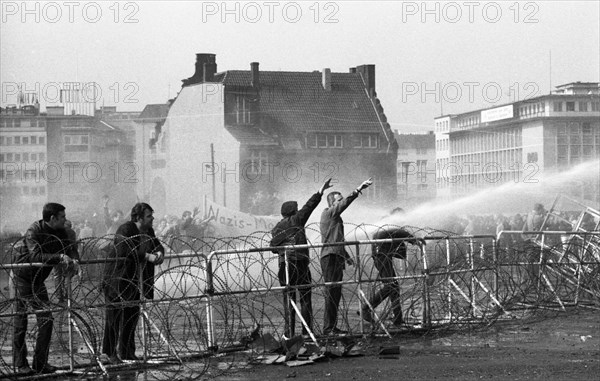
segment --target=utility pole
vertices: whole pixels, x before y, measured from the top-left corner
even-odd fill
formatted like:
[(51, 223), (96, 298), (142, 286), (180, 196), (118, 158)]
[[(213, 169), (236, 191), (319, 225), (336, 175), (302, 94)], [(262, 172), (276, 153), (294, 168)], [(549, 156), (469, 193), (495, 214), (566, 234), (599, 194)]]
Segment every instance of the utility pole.
[(212, 180), (212, 196), (213, 202), (217, 203), (216, 198), (216, 174), (215, 170), (214, 151), (214, 147), (213, 143), (210, 144), (211, 154), (211, 160)]

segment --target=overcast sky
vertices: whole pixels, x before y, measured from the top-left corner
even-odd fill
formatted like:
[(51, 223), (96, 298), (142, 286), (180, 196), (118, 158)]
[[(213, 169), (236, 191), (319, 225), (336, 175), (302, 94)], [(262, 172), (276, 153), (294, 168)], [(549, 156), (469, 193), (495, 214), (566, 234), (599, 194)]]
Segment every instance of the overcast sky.
[(25, 10), (21, 1), (2, 1), (2, 18), (0, 38), (1, 60), (2, 106), (16, 102), (16, 84), (25, 84), (26, 90), (42, 89), (42, 106), (56, 102), (55, 84), (63, 82), (97, 82), (100, 90), (99, 104), (116, 105), (119, 111), (140, 111), (148, 103), (164, 103), (181, 89), (181, 80), (194, 74), (195, 53), (215, 53), (219, 70), (248, 70), (250, 62), (259, 61), (261, 70), (312, 71), (330, 67), (333, 72), (347, 72), (349, 68), (364, 64), (376, 64), (377, 92), (392, 128), (407, 132), (433, 130), (433, 117), (443, 114), (463, 112), (548, 93), (551, 86), (578, 81), (599, 81), (600, 61), (599, 1), (506, 1), (426, 2), (426, 10), (421, 2), (364, 1), (310, 2), (227, 2), (227, 9), (219, 2), (140, 1), (136, 2), (28, 2)]

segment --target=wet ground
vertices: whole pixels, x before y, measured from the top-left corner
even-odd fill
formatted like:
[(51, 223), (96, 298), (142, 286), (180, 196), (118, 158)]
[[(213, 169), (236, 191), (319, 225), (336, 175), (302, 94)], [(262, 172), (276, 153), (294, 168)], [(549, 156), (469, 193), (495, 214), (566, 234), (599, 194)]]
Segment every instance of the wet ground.
[(104, 378), (96, 374), (88, 373), (69, 377), (57, 375), (52, 379), (71, 380), (120, 380), (124, 381), (167, 380), (252, 380), (258, 381), (292, 379), (299, 380), (440, 380), (597, 380), (600, 374), (600, 310), (591, 308), (570, 309), (566, 312), (550, 311), (516, 312), (517, 318), (497, 321), (490, 325), (464, 326), (457, 330), (436, 330), (432, 332), (403, 332), (394, 334), (392, 339), (381, 337), (356, 338), (361, 345), (363, 355), (354, 357), (329, 357), (308, 365), (290, 367), (284, 364), (274, 365), (259, 364), (257, 354), (250, 351), (224, 354), (207, 359), (187, 360), (183, 366), (175, 364), (142, 371), (134, 369), (109, 369), (110, 377)]
[[(365, 345), (365, 356), (358, 357), (329, 359), (323, 362), (292, 368), (282, 365), (261, 365), (219, 377), (218, 380), (280, 380), (288, 378), (298, 380), (402, 380), (406, 379), (427, 380), (447, 379), (456, 380), (597, 380), (600, 375), (600, 312), (596, 309), (584, 309), (558, 313), (550, 311), (526, 318), (497, 322), (489, 327), (480, 327), (470, 332), (440, 332), (425, 337), (406, 334), (395, 335), (393, 339), (372, 339)], [(388, 354), (379, 355), (384, 347)]]

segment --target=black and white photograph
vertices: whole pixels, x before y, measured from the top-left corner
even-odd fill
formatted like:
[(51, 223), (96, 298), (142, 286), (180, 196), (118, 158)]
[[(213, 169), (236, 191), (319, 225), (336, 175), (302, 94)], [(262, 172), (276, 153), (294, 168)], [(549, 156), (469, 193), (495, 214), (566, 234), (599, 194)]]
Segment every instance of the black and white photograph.
[(600, 360), (600, 1), (153, 1), (0, 1), (0, 378), (82, 380), (398, 380), (589, 380), (597, 377)]

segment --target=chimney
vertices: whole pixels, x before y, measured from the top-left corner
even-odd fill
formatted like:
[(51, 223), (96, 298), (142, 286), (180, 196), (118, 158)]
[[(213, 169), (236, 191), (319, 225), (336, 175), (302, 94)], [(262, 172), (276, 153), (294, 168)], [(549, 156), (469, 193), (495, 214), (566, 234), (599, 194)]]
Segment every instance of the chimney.
[(351, 67), (350, 69), (349, 67), (349, 73), (353, 73), (352, 74), (356, 73), (356, 69), (355, 67)]
[(205, 62), (203, 65), (203, 82), (213, 82), (215, 73), (216, 73), (217, 67), (216, 63), (209, 63)]
[(195, 72), (193, 76), (186, 79), (182, 80), (184, 86), (186, 86), (203, 82), (205, 78), (205, 64), (212, 64), (215, 66), (211, 68), (213, 77), (216, 70), (216, 55), (207, 53), (200, 53), (196, 55)]
[(361, 74), (366, 88), (370, 96), (373, 97), (375, 94), (375, 65), (361, 65), (356, 67), (356, 71)]
[(332, 86), (331, 85), (331, 70), (328, 68), (324, 68), (322, 72), (322, 85), (325, 91), (331, 91)]
[(260, 87), (259, 62), (252, 62), (250, 63), (251, 69), (251, 87), (256, 88)]

